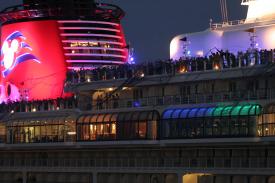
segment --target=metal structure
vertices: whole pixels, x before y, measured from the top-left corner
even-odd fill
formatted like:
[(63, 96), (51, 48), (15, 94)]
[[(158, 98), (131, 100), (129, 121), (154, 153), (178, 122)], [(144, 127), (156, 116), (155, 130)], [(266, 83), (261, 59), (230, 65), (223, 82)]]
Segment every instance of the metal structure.
[(223, 22), (226, 23), (228, 22), (228, 16), (227, 1), (225, 0), (220, 0), (220, 4), (222, 17)]

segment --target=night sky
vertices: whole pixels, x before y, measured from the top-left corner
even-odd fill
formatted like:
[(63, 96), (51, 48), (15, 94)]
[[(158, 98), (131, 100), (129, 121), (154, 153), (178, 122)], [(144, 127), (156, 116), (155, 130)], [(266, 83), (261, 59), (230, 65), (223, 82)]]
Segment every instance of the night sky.
[[(209, 27), (209, 19), (212, 18), (216, 22), (221, 22), (221, 15), (220, 11), (219, 0), (100, 0), (100, 2), (106, 2), (118, 5), (126, 11), (126, 16), (123, 20), (124, 28), (127, 40), (135, 50), (135, 57), (137, 62), (146, 61), (153, 61), (159, 59), (169, 58), (169, 43), (174, 36), (184, 33), (201, 31)], [(246, 15), (246, 8), (240, 6), (241, 0), (228, 0), (228, 8), (230, 20), (244, 19)], [(0, 8), (2, 9), (7, 6), (20, 3), (20, 0), (0, 0)]]

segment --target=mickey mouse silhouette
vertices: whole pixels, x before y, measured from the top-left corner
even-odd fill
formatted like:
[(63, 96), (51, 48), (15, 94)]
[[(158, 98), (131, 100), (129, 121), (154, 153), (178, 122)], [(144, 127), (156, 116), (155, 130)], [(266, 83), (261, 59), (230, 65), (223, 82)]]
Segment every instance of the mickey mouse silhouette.
[(2, 74), (4, 78), (19, 64), (26, 61), (31, 60), (40, 63), (40, 61), (32, 54), (27, 51), (32, 51), (32, 48), (27, 44), (23, 41), (26, 39), (21, 32), (17, 31), (9, 35), (4, 42), (1, 51), (1, 56), (2, 60), (1, 61), (1, 65), (4, 66), (4, 71), (3, 69)]
[(38, 63), (42, 63), (32, 54), (28, 52), (32, 52), (32, 48), (25, 42), (26, 39), (21, 32), (17, 31), (12, 33), (7, 37), (3, 43), (1, 50), (1, 52), (2, 82), (0, 86), (0, 102), (4, 102), (8, 100), (19, 100), (19, 96), (20, 96), (19, 90), (17, 86), (10, 82), (5, 80), (5, 79), (12, 71), (17, 65), (23, 62), (28, 61), (33, 61)]

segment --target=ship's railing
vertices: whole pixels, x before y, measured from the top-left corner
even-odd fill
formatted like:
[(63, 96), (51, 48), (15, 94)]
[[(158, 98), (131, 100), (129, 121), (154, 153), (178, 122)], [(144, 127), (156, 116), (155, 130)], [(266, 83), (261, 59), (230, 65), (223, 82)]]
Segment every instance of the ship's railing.
[[(246, 90), (233, 92), (223, 92), (203, 94), (193, 94), (181, 96), (181, 95), (155, 96), (146, 97), (137, 99), (131, 98), (121, 98), (114, 97), (107, 100), (99, 100), (95, 99), (87, 103), (87, 110), (104, 110), (122, 108), (138, 108), (142, 107), (165, 106), (172, 105), (195, 104), (209, 103), (230, 102), (239, 102), (263, 100), (268, 100), (275, 99), (275, 89), (258, 89), (260, 90), (250, 91)], [(26, 112), (49, 111), (56, 111), (66, 109), (73, 109), (78, 108), (78, 103), (77, 99), (71, 99), (69, 100), (62, 100), (62, 102), (58, 102), (57, 100), (42, 101), (26, 102), (18, 102), (10, 104), (0, 104), (0, 112), (3, 113)]]
[(235, 20), (226, 22), (218, 23), (210, 23), (210, 28), (213, 29), (217, 29), (230, 26), (240, 25), (244, 24), (246, 20), (244, 19), (240, 19), (242, 20)]
[(275, 157), (213, 157), (209, 157), (176, 157), (172, 158), (166, 157), (135, 158), (128, 157), (120, 158), (93, 158), (73, 159), (75, 158), (68, 159), (64, 158), (52, 159), (18, 159), (14, 158), (10, 159), (6, 158), (0, 158), (0, 167), (11, 168), (77, 168), (115, 168), (113, 169), (122, 168), (191, 168), (223, 168), (227, 169), (242, 168), (256, 168), (271, 169), (275, 168)]
[(110, 99), (107, 101), (103, 102), (96, 100), (93, 101), (94, 110), (102, 110), (120, 108), (136, 108), (140, 107), (163, 106), (171, 105), (194, 104), (210, 103), (229, 102), (239, 102), (260, 100), (264, 100), (275, 99), (275, 89), (263, 89), (261, 90), (251, 91), (243, 90), (245, 91), (227, 92), (214, 93), (204, 94), (193, 94), (182, 96), (178, 95), (164, 96), (154, 96), (137, 99)]
[(5, 113), (24, 112), (28, 112), (47, 111), (55, 111), (60, 110), (73, 109), (77, 108), (77, 100), (73, 97), (69, 97), (71, 98), (63, 98), (44, 100), (24, 101), (25, 100), (20, 101), (5, 103), (0, 104), (0, 113)]

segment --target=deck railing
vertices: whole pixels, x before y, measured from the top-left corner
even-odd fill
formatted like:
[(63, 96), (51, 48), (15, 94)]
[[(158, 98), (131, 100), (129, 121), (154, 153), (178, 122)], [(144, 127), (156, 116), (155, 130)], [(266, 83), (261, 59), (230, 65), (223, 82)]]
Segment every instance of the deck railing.
[(95, 100), (93, 102), (93, 106), (92, 110), (103, 110), (121, 108), (136, 108), (141, 107), (164, 106), (172, 105), (193, 104), (215, 103), (226, 102), (240, 102), (260, 100), (269, 100), (275, 98), (275, 89), (259, 89), (261, 90), (251, 91), (243, 90), (245, 91), (227, 92), (223, 92), (204, 94), (193, 94), (182, 96), (178, 95), (164, 96), (153, 96), (136, 99), (130, 98), (132, 99), (111, 99), (103, 101)]
[(210, 26), (211, 26), (210, 28), (215, 30), (216, 29), (217, 29), (230, 26), (240, 25), (244, 24), (246, 20), (244, 19), (240, 19), (242, 20), (235, 20), (226, 22), (218, 23), (211, 23)]
[[(233, 92), (220, 92), (204, 94), (193, 94), (181, 96), (182, 95), (156, 96), (152, 96), (135, 99), (133, 98), (113, 98), (111, 97), (107, 99), (104, 98), (100, 100), (96, 99), (89, 102), (87, 102), (87, 107), (84, 106), (85, 110), (107, 110), (111, 109), (134, 108), (146, 107), (163, 106), (175, 105), (194, 104), (200, 104), (228, 102), (245, 102), (261, 100), (268, 100), (275, 99), (275, 89), (258, 89), (260, 90), (250, 91), (246, 90)], [(48, 108), (40, 107), (44, 105), (36, 102), (17, 105), (11, 105), (7, 104), (4, 109), (3, 113), (8, 112), (12, 113), (17, 112), (26, 112), (49, 111), (64, 110), (69, 109), (73, 109), (78, 108), (77, 101), (76, 99), (72, 104), (68, 105), (59, 105), (50, 102), (46, 103), (47, 107)]]

